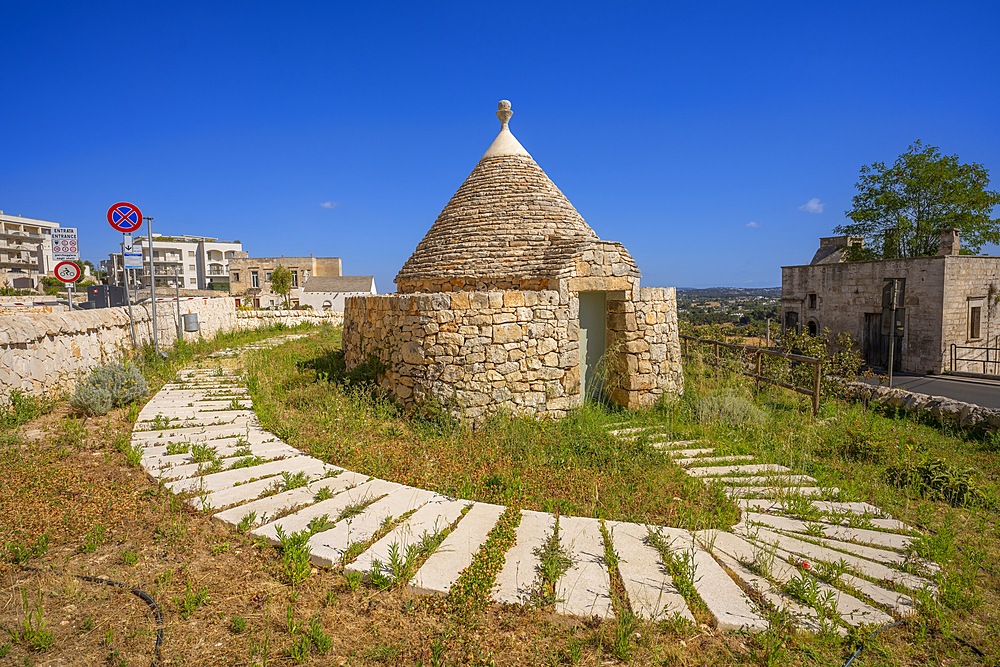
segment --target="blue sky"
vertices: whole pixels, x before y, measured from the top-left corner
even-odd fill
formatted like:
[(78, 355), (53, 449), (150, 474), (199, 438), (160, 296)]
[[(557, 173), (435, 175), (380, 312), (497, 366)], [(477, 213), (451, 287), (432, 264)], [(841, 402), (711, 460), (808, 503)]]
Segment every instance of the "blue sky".
[(602, 238), (623, 242), (636, 257), (646, 286), (774, 286), (780, 284), (780, 265), (808, 263), (819, 240), (844, 220), (862, 164), (893, 160), (916, 139), (987, 167), (1000, 188), (999, 2), (976, 2), (486, 2), (19, 2), (0, 0), (5, 45), (0, 58), (0, 210), (78, 227), (83, 257), (98, 262), (121, 240), (104, 219), (109, 204), (126, 199), (154, 218), (154, 232), (238, 238), (253, 256), (310, 254), (343, 257), (346, 274), (375, 274), (380, 291), (392, 291), (392, 278), (500, 129), (494, 113), (499, 98), (513, 101), (512, 131)]

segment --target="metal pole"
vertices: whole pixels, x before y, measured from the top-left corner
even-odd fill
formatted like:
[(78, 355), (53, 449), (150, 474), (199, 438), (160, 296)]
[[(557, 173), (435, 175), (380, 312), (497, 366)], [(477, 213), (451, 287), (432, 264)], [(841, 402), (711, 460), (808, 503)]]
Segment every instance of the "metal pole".
[(73, 283), (71, 282), (67, 284), (68, 293), (68, 297), (69, 311), (72, 312), (73, 308)]
[(154, 345), (154, 351), (158, 357), (160, 354), (158, 343), (157, 320), (156, 306), (155, 283), (155, 271), (153, 247), (152, 225), (153, 217), (145, 217), (144, 219), (148, 225), (147, 229), (149, 248), (149, 264), (150, 268), (152, 317), (152, 337)]
[[(133, 350), (137, 350), (137, 339), (130, 290), (128, 273), (128, 269), (124, 267), (124, 258), (125, 254), (124, 243), (125, 234), (123, 232), (122, 253), (122, 275), (126, 293), (126, 299), (128, 310), (131, 334), (133, 345)], [(113, 259), (113, 263), (117, 264), (117, 259)], [(116, 271), (116, 284), (117, 282), (117, 269)]]
[(179, 286), (178, 269), (176, 265), (174, 267), (175, 289), (176, 316), (177, 336), (177, 340), (181, 340), (183, 337), (183, 330), (181, 320), (181, 315), (179, 301)]

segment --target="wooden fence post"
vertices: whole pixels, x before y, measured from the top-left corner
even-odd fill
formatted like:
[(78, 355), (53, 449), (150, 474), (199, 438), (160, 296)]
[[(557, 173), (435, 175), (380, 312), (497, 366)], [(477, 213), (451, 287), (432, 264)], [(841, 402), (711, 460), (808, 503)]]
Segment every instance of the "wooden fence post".
[(822, 361), (817, 360), (814, 367), (813, 410), (814, 417), (818, 416), (820, 395), (822, 368)]

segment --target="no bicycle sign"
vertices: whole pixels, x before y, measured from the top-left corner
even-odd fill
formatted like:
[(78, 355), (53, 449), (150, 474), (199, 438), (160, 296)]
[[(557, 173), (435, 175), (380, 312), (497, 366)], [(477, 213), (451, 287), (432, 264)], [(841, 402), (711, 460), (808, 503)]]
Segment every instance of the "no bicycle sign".
[(142, 223), (142, 215), (138, 207), (128, 202), (119, 202), (114, 204), (108, 209), (107, 216), (108, 221), (113, 228), (124, 233), (130, 233), (138, 230)]

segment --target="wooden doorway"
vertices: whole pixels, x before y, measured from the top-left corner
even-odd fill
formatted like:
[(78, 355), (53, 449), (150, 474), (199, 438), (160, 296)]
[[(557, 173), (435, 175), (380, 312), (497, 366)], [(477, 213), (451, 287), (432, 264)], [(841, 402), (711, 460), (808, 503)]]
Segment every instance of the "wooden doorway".
[(865, 313), (864, 327), (862, 341), (862, 351), (865, 362), (872, 367), (887, 370), (889, 354), (889, 341), (894, 340), (895, 348), (893, 354), (893, 372), (901, 372), (902, 362), (902, 337), (891, 337), (882, 334), (882, 312), (878, 313)]

